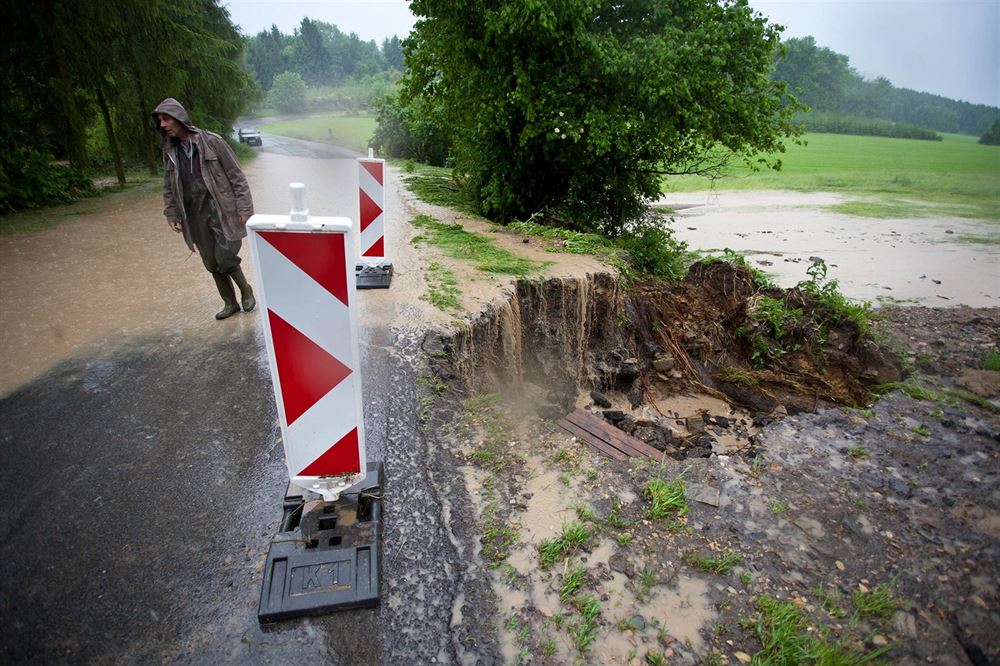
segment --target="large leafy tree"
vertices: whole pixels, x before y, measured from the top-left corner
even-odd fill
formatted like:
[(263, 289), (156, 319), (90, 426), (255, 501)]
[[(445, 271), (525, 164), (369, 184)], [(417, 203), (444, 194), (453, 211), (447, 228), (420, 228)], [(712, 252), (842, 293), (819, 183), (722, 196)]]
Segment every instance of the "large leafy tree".
[(0, 140), (6, 148), (0, 159), (0, 196), (8, 207), (43, 203), (45, 190), (51, 159), (67, 158), (77, 170), (89, 166), (88, 139), (103, 130), (104, 144), (113, 157), (120, 181), (124, 181), (123, 160), (144, 157), (152, 171), (157, 168), (156, 137), (150, 113), (156, 103), (169, 95), (181, 100), (203, 128), (226, 131), (239, 112), (255, 93), (254, 83), (242, 66), (243, 39), (230, 20), (227, 10), (216, 0), (111, 0), (90, 3), (73, 0), (44, 0), (34, 3), (0, 0), (0, 17), (11, 33), (2, 50), (4, 81), (0, 103), (5, 121), (0, 128)]
[(406, 44), (409, 70), (404, 82), (407, 100), (434, 100), (446, 110), (454, 141), (454, 158), (485, 215), (504, 222), (541, 212), (616, 236), (642, 217), (647, 201), (658, 196), (664, 175), (712, 172), (726, 159), (734, 156), (772, 167), (779, 162), (759, 155), (781, 151), (783, 137), (794, 133), (791, 118), (794, 102), (784, 95), (785, 86), (768, 78), (772, 54), (779, 45), (779, 29), (754, 12), (744, 0), (509, 0), (487, 3), (480, 0), (413, 0), (410, 7), (419, 20)]

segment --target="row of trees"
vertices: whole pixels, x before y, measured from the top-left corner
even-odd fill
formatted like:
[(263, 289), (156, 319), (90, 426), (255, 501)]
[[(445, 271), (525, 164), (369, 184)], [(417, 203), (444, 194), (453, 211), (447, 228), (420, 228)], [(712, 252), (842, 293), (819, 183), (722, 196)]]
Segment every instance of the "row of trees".
[(349, 78), (362, 79), (387, 70), (402, 71), (404, 62), (401, 42), (397, 36), (383, 40), (381, 48), (373, 41), (362, 41), (355, 33), (345, 34), (334, 25), (306, 18), (302, 19), (300, 26), (293, 35), (284, 35), (273, 24), (270, 31), (263, 31), (248, 40), (247, 65), (265, 91), (271, 90), (276, 76), (286, 72), (296, 72), (308, 86), (337, 85)]
[(30, 3), (2, 0), (2, 18), (8, 35), (1, 52), (0, 105), (4, 122), (0, 126), (0, 192), (5, 208), (36, 205), (52, 194), (52, 183), (66, 178), (67, 168), (52, 161), (64, 158), (77, 173), (91, 165), (93, 153), (106, 154), (114, 164), (119, 183), (125, 183), (124, 162), (143, 161), (153, 173), (158, 167), (157, 135), (150, 115), (157, 102), (170, 95), (181, 99), (202, 127), (226, 132), (239, 113), (260, 92), (243, 66), (243, 39), (217, 0), (105, 0), (87, 3), (76, 0), (38, 0)]
[(776, 53), (773, 66), (773, 77), (786, 83), (800, 101), (815, 111), (837, 113), (865, 118), (876, 118), (917, 125), (938, 131), (980, 135), (992, 125), (998, 113), (995, 107), (948, 99), (937, 95), (894, 87), (890, 81), (882, 76), (868, 81), (851, 67), (847, 56), (817, 45), (814, 37), (791, 38), (784, 42), (782, 52)]

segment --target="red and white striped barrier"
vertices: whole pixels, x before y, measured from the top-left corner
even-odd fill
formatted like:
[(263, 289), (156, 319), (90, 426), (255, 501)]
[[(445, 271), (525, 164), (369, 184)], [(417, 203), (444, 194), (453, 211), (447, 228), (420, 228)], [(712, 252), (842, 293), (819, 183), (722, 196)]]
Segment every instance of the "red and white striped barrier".
[(351, 220), (344, 218), (309, 217), (305, 204), (304, 184), (292, 183), (293, 209), (290, 215), (254, 215), (248, 223), (269, 362), (291, 485), (320, 494), (328, 502), (336, 500), (339, 494), (365, 477), (366, 463), (360, 377), (351, 228)]
[(385, 222), (384, 205), (385, 201), (384, 170), (384, 160), (371, 157), (358, 159), (359, 171), (359, 248), (361, 260), (370, 263), (380, 263), (385, 257)]

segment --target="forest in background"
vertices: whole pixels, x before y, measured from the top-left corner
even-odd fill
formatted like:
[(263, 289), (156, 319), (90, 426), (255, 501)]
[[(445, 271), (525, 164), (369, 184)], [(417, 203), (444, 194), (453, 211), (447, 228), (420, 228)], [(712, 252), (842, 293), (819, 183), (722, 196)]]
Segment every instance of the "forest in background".
[(227, 134), (234, 120), (260, 93), (251, 74), (244, 68), (244, 40), (225, 9), (214, 0), (103, 0), (89, 3), (70, 0), (40, 0), (30, 3), (2, 0), (0, 11), (7, 37), (1, 51), (0, 104), (4, 121), (0, 127), (0, 197), (5, 211), (71, 200), (92, 191), (91, 178), (95, 169), (113, 173), (119, 184), (126, 183), (126, 166), (139, 166), (154, 174), (159, 168), (158, 138), (150, 113), (164, 97), (179, 98), (202, 127)]
[[(7, 148), (0, 156), (0, 212), (74, 199), (92, 191), (91, 177), (109, 174), (121, 184), (137, 173), (157, 173), (160, 157), (150, 111), (163, 97), (174, 96), (183, 102), (201, 126), (227, 135), (236, 117), (248, 113), (333, 111), (348, 114), (373, 113), (381, 123), (375, 146), (389, 154), (443, 164), (451, 146), (443, 110), (426, 100), (400, 100), (398, 89), (409, 43), (395, 35), (378, 44), (341, 31), (335, 25), (307, 18), (289, 35), (275, 28), (250, 36), (242, 35), (218, 0), (104, 0), (98, 4), (69, 0), (41, 0), (27, 5), (16, 0), (0, 0), (0, 13), (10, 35), (2, 51), (4, 77), (0, 81), (0, 108), (5, 119), (0, 136)], [(850, 67), (849, 59), (806, 38), (783, 41), (784, 58), (775, 57), (771, 77), (788, 83), (788, 90), (811, 109), (795, 115), (808, 131), (935, 137), (937, 132), (952, 132), (997, 138), (1000, 109), (895, 87), (885, 78), (866, 80)]]

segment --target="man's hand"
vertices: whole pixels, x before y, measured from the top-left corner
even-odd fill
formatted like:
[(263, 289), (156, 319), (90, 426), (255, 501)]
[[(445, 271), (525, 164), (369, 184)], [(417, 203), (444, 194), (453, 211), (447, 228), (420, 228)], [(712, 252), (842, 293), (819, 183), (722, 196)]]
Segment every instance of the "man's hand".
[(246, 224), (250, 216), (244, 214), (239, 216), (239, 217), (241, 224)]
[(169, 222), (169, 225), (175, 232), (180, 233), (182, 230), (182, 224), (179, 222)]

